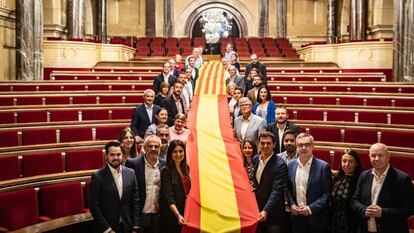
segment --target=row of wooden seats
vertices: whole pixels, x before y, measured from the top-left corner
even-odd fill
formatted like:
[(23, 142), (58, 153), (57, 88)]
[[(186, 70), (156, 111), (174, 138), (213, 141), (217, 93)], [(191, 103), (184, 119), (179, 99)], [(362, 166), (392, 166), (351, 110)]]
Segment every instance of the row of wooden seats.
[(323, 105), (346, 106), (376, 106), (399, 107), (414, 107), (414, 97), (410, 96), (406, 97), (407, 96), (384, 96), (362, 95), (358, 93), (353, 94), (349, 93), (339, 94), (332, 94), (328, 95), (327, 93), (315, 94), (311, 92), (307, 93), (308, 94), (298, 92), (296, 93), (288, 92), (284, 93), (280, 92), (272, 92), (272, 99), (278, 104), (291, 105), (295, 104), (310, 105)]
[(16, 150), (23, 150), (29, 148), (40, 147), (38, 148), (53, 147), (60, 144), (69, 145), (75, 142), (104, 141), (117, 139), (119, 132), (130, 124), (129, 121), (114, 123), (115, 122), (98, 124), (82, 124), (51, 126), (26, 127), (10, 128), (0, 128), (0, 138), (2, 138), (0, 145), (0, 152)]
[(74, 181), (63, 179), (53, 184), (43, 184), (40, 186), (32, 184), (32, 187), (22, 188), (14, 190), (0, 192), (0, 221), (0, 232), (6, 232), (19, 229), (42, 222), (45, 222), (67, 216), (89, 212), (88, 208), (87, 197), (90, 184), (89, 177), (86, 178), (78, 178)]
[(80, 107), (72, 108), (61, 108), (39, 109), (28, 109), (0, 110), (0, 124), (10, 124), (33, 123), (64, 122), (98, 121), (107, 120), (124, 120), (131, 119), (133, 110), (132, 106), (119, 107), (115, 105), (112, 107), (104, 107), (92, 108), (88, 107), (78, 108)]
[[(136, 105), (125, 105), (113, 104), (102, 107), (98, 105), (94, 107), (89, 106), (85, 107), (80, 105), (75, 107), (56, 107), (40, 108), (10, 109), (0, 110), (0, 124), (7, 125), (8, 128), (14, 124), (31, 123), (70, 122), (95, 121), (118, 120), (131, 120), (133, 109)], [(328, 108), (321, 105), (303, 106), (294, 106), (287, 105), (291, 119), (304, 120), (336, 122), (373, 123), (387, 124), (389, 125), (400, 124), (414, 125), (414, 111), (400, 110), (388, 110), (390, 111), (379, 110), (375, 107), (369, 109), (357, 108)]]
[(317, 141), (334, 142), (343, 142), (351, 145), (356, 144), (363, 144), (370, 145), (379, 142), (381, 142), (391, 147), (399, 147), (412, 148), (414, 136), (414, 132), (412, 129), (400, 128), (393, 128), (373, 127), (350, 125), (344, 125), (330, 124), (326, 122), (316, 123), (302, 123), (299, 121), (293, 121), (298, 123), (301, 126), (302, 130), (312, 134)]
[(124, 82), (120, 83), (118, 82), (104, 83), (100, 82), (92, 83), (88, 82), (86, 83), (82, 81), (76, 82), (71, 81), (70, 83), (60, 82), (25, 83), (7, 82), (0, 83), (0, 94), (7, 94), (7, 92), (52, 92), (75, 91), (104, 91), (130, 91), (147, 89), (152, 87), (152, 83), (148, 82), (142, 81), (138, 83), (134, 82)]
[(0, 156), (0, 181), (20, 178), (48, 174), (68, 172), (87, 170), (98, 169), (104, 165), (104, 158), (102, 149), (96, 148), (95, 149), (67, 150), (64, 152), (50, 152), (42, 151), (26, 155)]
[(50, 94), (47, 96), (41, 94), (39, 95), (0, 95), (0, 106), (14, 106), (37, 105), (47, 106), (52, 105), (71, 105), (104, 104), (125, 103), (129, 103), (134, 104), (143, 102), (143, 97), (142, 92), (135, 91), (125, 94), (125, 92), (119, 93), (105, 93), (103, 92), (100, 94), (76, 93), (70, 94), (69, 93), (63, 94), (58, 93), (54, 94)]

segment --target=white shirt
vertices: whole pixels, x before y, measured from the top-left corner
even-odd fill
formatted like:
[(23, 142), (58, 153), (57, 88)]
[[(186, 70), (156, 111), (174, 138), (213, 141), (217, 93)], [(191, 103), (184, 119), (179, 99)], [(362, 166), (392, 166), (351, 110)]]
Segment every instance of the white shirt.
[(144, 103), (144, 105), (146, 109), (147, 114), (149, 119), (149, 122), (152, 123), (153, 107), (153, 105), (149, 106)]
[(296, 159), (298, 158), (298, 154), (296, 152), (295, 155), (291, 158), (289, 157), (287, 153), (287, 151), (283, 151), (285, 152), (282, 152), (276, 155), (282, 158), (287, 165), (288, 165), (291, 160)]
[(170, 74), (171, 73), (165, 74), (163, 72), (164, 82), (169, 83), (169, 80), (168, 82)]
[(262, 173), (268, 162), (273, 155), (273, 152), (267, 159), (263, 160), (262, 159), (262, 155), (260, 155), (259, 160), (259, 162), (256, 173), (256, 180), (257, 180), (259, 184), (260, 182), (260, 178), (261, 180)]
[(115, 169), (109, 165), (108, 165), (110, 169), (112, 175), (118, 191), (119, 197), (121, 200), (122, 196), (123, 189), (122, 172), (122, 166), (119, 166), (119, 171)]
[(160, 195), (160, 188), (161, 184), (160, 175), (159, 163), (158, 159), (154, 166), (150, 165), (144, 156), (145, 166), (145, 173), (146, 197), (144, 206), (142, 212), (145, 213), (158, 213), (159, 211), (159, 202), (158, 202)]
[(287, 123), (283, 129), (280, 129), (277, 124), (276, 122), (276, 126), (278, 130), (279, 140), (279, 149), (280, 153), (282, 150), (283, 140), (282, 142), (283, 136), (283, 135), (285, 131), (287, 125)]
[(248, 128), (248, 124), (249, 125), (251, 118), (251, 114), (247, 120), (245, 120), (242, 116), (242, 120), (241, 131), (240, 131), (242, 139), (243, 141), (245, 138), (245, 134)]
[[(390, 165), (389, 164), (387, 168), (384, 172), (384, 173), (379, 176), (373, 171), (376, 169), (372, 169), (373, 179), (371, 191), (371, 204), (376, 205), (378, 200), (379, 195), (381, 191), (384, 181), (389, 169)], [(375, 218), (370, 218), (369, 217), (367, 226), (369, 232), (377, 232), (377, 230)]]
[(295, 180), (296, 188), (296, 200), (299, 207), (303, 206), (307, 206), (306, 194), (307, 190), (307, 186), (311, 165), (311, 164), (313, 160), (313, 155), (307, 162), (307, 163), (303, 165), (298, 157), (298, 161), (297, 159), (298, 164), (296, 172)]

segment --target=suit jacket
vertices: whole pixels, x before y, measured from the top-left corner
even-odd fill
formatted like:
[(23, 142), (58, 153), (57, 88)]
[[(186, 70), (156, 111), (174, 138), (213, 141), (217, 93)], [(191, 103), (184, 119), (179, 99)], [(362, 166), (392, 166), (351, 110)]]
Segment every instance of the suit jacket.
[[(265, 119), (267, 124), (271, 124), (275, 122), (275, 114), (276, 104), (271, 100), (270, 100), (267, 106), (267, 114), (266, 119)], [(252, 112), (257, 115), (259, 108), (260, 103), (256, 103), (253, 107)]]
[[(259, 133), (265, 130), (266, 125), (264, 120), (260, 117), (255, 115), (252, 112), (251, 117), (249, 124), (245, 133), (245, 137), (244, 139), (248, 139), (252, 141), (253, 143), (257, 143)], [(241, 133), (241, 128), (243, 120), (243, 116), (238, 116), (234, 121), (234, 128), (235, 134), (239, 142), (242, 143), (243, 139)]]
[[(245, 81), (244, 82), (244, 77), (238, 76), (240, 75), (235, 75), (234, 79), (234, 83), (240, 88), (242, 89), (242, 90), (243, 96), (246, 90)], [(230, 78), (228, 78), (224, 81), (226, 82), (226, 87), (229, 84), (230, 80)]]
[[(154, 79), (153, 84), (153, 89), (156, 95), (158, 94), (160, 90), (160, 86), (163, 81), (164, 83), (164, 78), (163, 73), (161, 73)], [(176, 80), (177, 79), (176, 76), (174, 76), (170, 74), (168, 77), (168, 82), (171, 87), (172, 85)]]
[(121, 227), (119, 223), (120, 216), (124, 223), (124, 232), (131, 232), (133, 228), (138, 228), (139, 224), (139, 215), (140, 211), (139, 206), (139, 189), (134, 171), (126, 167), (122, 167), (122, 177), (123, 187), (122, 198), (120, 199), (116, 185), (109, 167), (106, 165), (91, 176), (91, 181), (89, 201), (90, 205), (90, 210), (95, 222), (95, 232), (103, 232), (110, 227), (116, 232), (121, 232)]
[(180, 214), (184, 215), (185, 204), (186, 198), (186, 194), (182, 183), (179, 178), (177, 183), (172, 183), (172, 177), (171, 170), (165, 166), (161, 172), (161, 191), (160, 212), (161, 232), (168, 232), (173, 233), (177, 232), (177, 233), (181, 232), (181, 226), (178, 225), (177, 219), (170, 209), (169, 207), (171, 204), (175, 204)]
[[(171, 95), (165, 99), (163, 107), (167, 109), (168, 113), (168, 124), (169, 126), (173, 126), (174, 124), (175, 116), (178, 112), (175, 102), (173, 95), (173, 94)], [(184, 112), (184, 105), (185, 107), (182, 97), (180, 100), (183, 110)], [(185, 113), (183, 112), (182, 112), (183, 114)], [(184, 89), (183, 91), (185, 91)]]
[[(325, 162), (314, 157), (310, 169), (307, 185), (306, 199), (308, 207), (311, 209), (312, 214), (307, 217), (309, 224), (314, 227), (327, 227), (329, 224), (329, 206), (331, 191), (331, 184), (332, 174), (330, 166)], [(292, 206), (293, 204), (297, 205), (296, 184), (295, 180), (296, 172), (298, 164), (298, 158), (289, 162), (288, 167), (288, 180), (287, 197), (289, 206)]]
[[(275, 137), (277, 144), (275, 147), (274, 151), (278, 154), (281, 153), (286, 150), (282, 141), (281, 147), (281, 151), (279, 147), (279, 142), (280, 140), (277, 126), (277, 122), (275, 122), (271, 124), (267, 124), (266, 131), (272, 132), (275, 136)], [(287, 121), (287, 124), (285, 130), (289, 129), (295, 132), (296, 132), (297, 136), (300, 132), (300, 127), (295, 124), (291, 122)]]
[(262, 77), (263, 84), (267, 86), (267, 76), (266, 65), (262, 63), (258, 62), (254, 65), (251, 63), (249, 63), (246, 67), (245, 72), (245, 76), (247, 77), (252, 69), (252, 68), (256, 68), (258, 70)]
[(132, 119), (131, 122), (131, 128), (135, 135), (139, 136), (142, 138), (144, 138), (145, 133), (149, 125), (151, 125), (154, 121), (155, 123), (155, 113), (159, 110), (160, 106), (153, 104), (152, 118), (151, 122), (149, 118), (144, 104), (141, 104), (136, 107), (133, 113)]
[[(378, 197), (377, 203), (382, 209), (382, 215), (380, 218), (376, 218), (377, 232), (380, 233), (409, 233), (408, 226), (406, 221), (409, 216), (414, 214), (414, 188), (410, 177), (401, 171), (392, 167), (390, 167), (384, 181), (382, 188)], [(353, 211), (357, 216), (360, 221), (359, 232), (367, 232), (367, 218), (365, 217), (365, 213), (367, 206), (371, 205), (371, 191), (373, 179), (372, 169), (363, 172), (359, 178), (358, 181), (355, 193), (351, 201), (351, 207)]]
[[(259, 184), (256, 178), (256, 175), (254, 175), (254, 182), (256, 186), (255, 192), (257, 203), (258, 203), (259, 211), (265, 210), (268, 214), (267, 219), (267, 224), (272, 225), (279, 225), (283, 223), (285, 219), (286, 215), (285, 208), (285, 191), (287, 183), (288, 177), (288, 173), (287, 166), (282, 159), (274, 153), (271, 158), (270, 158), (263, 171), (260, 180)], [(259, 157), (257, 154), (253, 159), (254, 170), (254, 174), (256, 174), (259, 162)]]
[(247, 97), (252, 101), (253, 105), (257, 103), (256, 97), (257, 97), (255, 93), (255, 88), (250, 89), (247, 93)]
[[(142, 156), (138, 158), (134, 158), (127, 160), (125, 166), (134, 170), (136, 178), (140, 192), (139, 193), (139, 207), (141, 211), (143, 210), (146, 198), (146, 192), (145, 171), (145, 163), (144, 156)], [(159, 159), (159, 166), (160, 170), (165, 165), (165, 161), (161, 159)]]

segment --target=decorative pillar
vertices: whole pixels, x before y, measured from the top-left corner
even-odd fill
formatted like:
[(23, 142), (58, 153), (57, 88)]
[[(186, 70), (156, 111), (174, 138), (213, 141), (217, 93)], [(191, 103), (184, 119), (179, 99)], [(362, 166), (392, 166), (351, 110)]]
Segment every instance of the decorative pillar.
[(164, 36), (166, 37), (170, 37), (172, 36), (173, 28), (173, 21), (172, 23), (173, 15), (172, 11), (173, 7), (173, 3), (172, 0), (164, 0), (164, 20), (165, 24), (164, 29)]
[(277, 22), (277, 37), (279, 38), (283, 38), (287, 37), (287, 0), (278, 0), (276, 1), (277, 15), (276, 14), (277, 18), (276, 20)]
[(43, 79), (43, 66), (42, 45), (43, 33), (42, 0), (17, 0), (16, 3), (16, 78), (19, 80), (34, 80)]
[(393, 81), (405, 81), (414, 82), (414, 25), (414, 0), (405, 0), (401, 1), (394, 1), (394, 40)]
[(263, 38), (263, 37), (267, 36), (268, 28), (268, 0), (260, 0), (259, 7), (260, 14), (259, 25), (259, 37)]
[(102, 42), (103, 43), (107, 43), (107, 0), (99, 0), (98, 3), (98, 40), (99, 38)]
[(364, 40), (366, 39), (367, 11), (367, 1), (365, 0), (351, 0), (350, 13), (350, 23), (349, 40)]
[(146, 0), (146, 36), (149, 37), (155, 37), (155, 13), (156, 15), (155, 6), (155, 0)]
[(85, 1), (83, 0), (68, 0), (67, 3), (67, 20), (68, 34), (68, 38), (82, 38), (84, 37), (85, 27), (84, 28), (85, 21), (84, 23)]
[(332, 44), (336, 43), (336, 0), (328, 0), (327, 23), (327, 42), (328, 44)]

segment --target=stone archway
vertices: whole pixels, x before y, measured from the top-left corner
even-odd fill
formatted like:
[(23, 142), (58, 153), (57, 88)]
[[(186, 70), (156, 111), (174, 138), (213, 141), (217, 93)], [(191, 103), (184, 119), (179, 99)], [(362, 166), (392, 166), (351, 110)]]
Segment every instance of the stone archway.
[[(240, 32), (240, 37), (257, 36), (257, 23), (251, 13), (244, 4), (237, 0), (229, 0), (225, 3), (221, 2), (212, 2), (208, 0), (197, 0), (191, 2), (185, 9), (176, 19), (177, 20), (173, 25), (179, 25), (178, 23), (186, 22), (184, 27), (174, 27), (174, 36), (178, 37), (183, 36), (190, 37), (194, 26), (197, 20), (205, 10), (216, 8), (222, 9), (232, 13)], [(238, 6), (237, 9), (232, 6)]]

